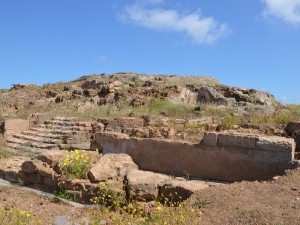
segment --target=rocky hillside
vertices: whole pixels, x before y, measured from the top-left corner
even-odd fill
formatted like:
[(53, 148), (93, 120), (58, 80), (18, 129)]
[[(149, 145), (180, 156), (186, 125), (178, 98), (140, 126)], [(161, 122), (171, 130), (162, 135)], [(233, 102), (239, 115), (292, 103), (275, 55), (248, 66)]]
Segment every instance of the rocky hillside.
[(82, 111), (94, 105), (101, 106), (111, 104), (117, 104), (124, 101), (133, 107), (147, 105), (154, 99), (166, 100), (172, 103), (185, 103), (191, 106), (195, 106), (209, 103), (218, 105), (239, 106), (247, 106), (260, 105), (274, 106), (277, 104), (273, 96), (267, 93), (252, 89), (236, 88), (231, 87), (220, 84), (217, 80), (209, 77), (174, 76), (156, 75), (144, 75), (132, 73), (117, 73), (117, 74), (85, 76), (73, 81), (66, 83), (46, 84), (42, 86), (23, 84), (14, 84), (10, 90), (1, 90), (1, 112), (2, 116), (11, 116), (29, 111), (38, 109), (45, 110), (46, 106), (53, 106), (53, 108), (63, 109), (67, 105), (72, 106), (72, 110)]
[(242, 132), (246, 129), (253, 129), (259, 132), (284, 135), (283, 129), (288, 122), (298, 120), (300, 114), (299, 106), (283, 106), (275, 100), (274, 96), (268, 93), (251, 89), (232, 87), (224, 85), (215, 79), (210, 77), (197, 76), (161, 75), (148, 75), (132, 73), (116, 73), (85, 76), (73, 81), (65, 83), (46, 84), (42, 86), (23, 84), (14, 84), (10, 90), (0, 90), (0, 121), (6, 118), (27, 118), (37, 113), (45, 113), (56, 116), (74, 116), (88, 120), (103, 117), (109, 118), (124, 117), (169, 117), (185, 119), (196, 119), (205, 116), (212, 116), (217, 130), (238, 129)]

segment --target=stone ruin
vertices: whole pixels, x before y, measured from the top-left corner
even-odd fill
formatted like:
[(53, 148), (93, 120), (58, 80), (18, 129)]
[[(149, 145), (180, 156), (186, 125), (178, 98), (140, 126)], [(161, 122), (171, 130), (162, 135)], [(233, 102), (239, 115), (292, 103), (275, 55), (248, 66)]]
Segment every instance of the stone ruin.
[[(114, 119), (99, 119), (95, 121), (80, 121), (75, 118), (54, 117), (50, 118), (44, 115), (36, 115), (28, 120), (14, 119), (6, 120), (4, 124), (4, 135), (8, 147), (15, 151), (27, 151), (36, 155), (33, 159), (23, 156), (2, 160), (0, 164), (0, 178), (13, 182), (20, 180), (30, 187), (51, 191), (56, 190), (61, 182), (61, 175), (56, 165), (66, 156), (64, 149), (82, 149), (91, 150), (89, 154), (99, 154), (93, 150), (100, 149), (104, 155), (96, 163), (90, 170), (86, 180), (75, 180), (67, 182), (66, 187), (69, 192), (75, 194), (80, 202), (89, 203), (89, 199), (98, 194), (100, 181), (116, 180), (122, 186), (116, 190), (125, 195), (129, 194), (139, 201), (150, 201), (162, 195), (167, 196), (174, 196), (177, 192), (183, 200), (187, 198), (192, 194), (213, 185), (222, 185), (227, 182), (263, 180), (270, 180), (275, 176), (284, 174), (285, 170), (296, 168), (300, 163), (297, 157), (296, 145), (294, 139), (290, 138), (214, 131), (204, 132), (201, 136), (199, 130), (194, 132), (193, 136), (200, 135), (191, 141), (180, 132), (192, 124), (199, 127), (212, 126), (212, 120), (208, 117), (197, 120), (188, 120), (172, 119), (158, 120), (154, 118), (138, 118), (126, 117)], [(287, 129), (293, 135), (297, 137), (300, 125), (289, 125)]]
[[(32, 85), (22, 84), (14, 84), (11, 90), (0, 93), (0, 98), (3, 99), (3, 106), (1, 110), (4, 114), (22, 112), (40, 106), (51, 105), (55, 104), (59, 107), (64, 103), (70, 102), (72, 109), (78, 111), (84, 111), (89, 108), (104, 105), (114, 104), (120, 101), (127, 101), (132, 107), (137, 107), (148, 104), (153, 98), (158, 99), (162, 99), (176, 103), (186, 103), (196, 108), (204, 104), (211, 104), (232, 106), (248, 110), (254, 108), (269, 113), (275, 112), (275, 107), (277, 103), (273, 95), (264, 92), (251, 89), (232, 87), (222, 85), (212, 78), (187, 76), (183, 77), (177, 76), (158, 75), (154, 76), (150, 75), (131, 73), (110, 74), (79, 78), (79, 79), (65, 84), (65, 86), (59, 88), (49, 85), (45, 85), (42, 87), (31, 88)], [(75, 99), (80, 101), (74, 102)]]

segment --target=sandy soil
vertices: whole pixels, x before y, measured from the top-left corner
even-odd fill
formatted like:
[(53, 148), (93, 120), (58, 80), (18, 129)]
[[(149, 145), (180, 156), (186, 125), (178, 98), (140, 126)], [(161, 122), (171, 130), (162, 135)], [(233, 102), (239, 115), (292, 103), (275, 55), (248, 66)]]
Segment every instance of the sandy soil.
[[(288, 175), (280, 177), (276, 180), (267, 182), (243, 182), (227, 185), (209, 188), (201, 192), (196, 194), (190, 199), (190, 203), (201, 209), (203, 213), (201, 224), (221, 224), (226, 225), (251, 224), (294, 225), (300, 225), (300, 168), (286, 174)], [(65, 215), (74, 209), (73, 207), (64, 203), (58, 201), (54, 198), (43, 197), (34, 193), (13, 188), (0, 186), (0, 207), (7, 205), (17, 207), (22, 210), (26, 209), (34, 216), (39, 219), (43, 220), (45, 224), (52, 224), (52, 219), (56, 216), (60, 216)]]

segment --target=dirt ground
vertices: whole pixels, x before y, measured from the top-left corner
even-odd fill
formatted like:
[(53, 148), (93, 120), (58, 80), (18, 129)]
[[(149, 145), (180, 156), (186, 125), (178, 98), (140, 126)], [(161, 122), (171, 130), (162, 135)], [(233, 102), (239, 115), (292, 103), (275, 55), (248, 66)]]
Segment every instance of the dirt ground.
[(53, 220), (56, 216), (64, 216), (69, 212), (73, 210), (73, 207), (67, 204), (62, 202), (58, 199), (54, 197), (48, 197), (39, 195), (36, 193), (15, 188), (12, 187), (0, 186), (0, 208), (7, 210), (13, 207), (19, 211), (24, 210), (31, 214), (32, 221), (42, 220), (42, 224), (52, 224)]
[[(243, 182), (215, 187), (211, 187), (201, 192), (194, 195), (189, 201), (197, 208), (201, 208), (203, 215), (200, 224), (221, 224), (226, 225), (251, 224), (264, 225), (262, 224), (283, 225), (296, 225), (300, 224), (300, 168), (274, 180), (267, 182)], [(9, 206), (17, 207), (22, 210), (28, 210), (32, 215), (41, 220), (46, 224), (52, 224), (52, 219), (56, 216), (65, 215), (74, 208), (69, 205), (59, 202), (53, 198), (44, 197), (31, 192), (20, 190), (13, 188), (0, 186), (0, 207)]]
[(201, 207), (203, 212), (202, 224), (229, 224), (233, 225), (238, 224), (253, 224), (296, 225), (300, 224), (300, 168), (291, 172), (287, 172), (287, 175), (280, 177), (276, 180), (269, 182), (243, 182), (217, 187), (212, 187), (194, 196), (195, 204)]

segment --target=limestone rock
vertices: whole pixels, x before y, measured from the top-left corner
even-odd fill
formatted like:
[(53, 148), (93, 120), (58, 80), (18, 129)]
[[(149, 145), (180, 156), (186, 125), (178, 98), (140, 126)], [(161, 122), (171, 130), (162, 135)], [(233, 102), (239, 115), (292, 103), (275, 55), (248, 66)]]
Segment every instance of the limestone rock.
[(255, 149), (256, 145), (257, 136), (253, 135), (245, 136), (247, 135), (241, 134), (222, 133), (221, 132), (218, 136), (218, 144), (219, 146), (234, 147), (243, 148), (247, 149), (247, 148), (251, 149)]
[(137, 107), (141, 106), (145, 104), (145, 99), (142, 97), (140, 96), (135, 98), (131, 101), (131, 105), (135, 107)]
[(220, 105), (225, 105), (226, 103), (226, 98), (220, 93), (215, 89), (211, 87), (203, 86), (198, 90), (198, 102), (203, 103), (214, 103)]
[(105, 181), (111, 178), (123, 177), (130, 171), (139, 169), (138, 168), (138, 166), (133, 162), (131, 157), (129, 155), (123, 154), (106, 154), (91, 168), (88, 174), (89, 179), (93, 182)]
[(55, 172), (49, 166), (49, 165), (39, 160), (31, 160), (29, 161), (25, 161), (22, 165), (22, 171), (23, 173), (34, 174), (38, 174), (44, 177), (47, 177), (53, 179), (55, 174)]
[(22, 170), (21, 169), (22, 164), (29, 158), (21, 157), (11, 157), (13, 158), (1, 159), (0, 166), (0, 178), (3, 179), (4, 179), (10, 182), (16, 182), (18, 178), (17, 173)]
[(183, 201), (187, 199), (193, 194), (198, 191), (202, 190), (209, 187), (209, 186), (206, 182), (202, 181), (190, 180), (191, 181), (181, 180), (172, 180), (171, 182), (166, 184), (162, 186), (160, 190), (160, 194), (162, 198), (167, 198), (169, 202), (179, 202)]
[(86, 89), (88, 90), (84, 90), (83, 93), (86, 97), (94, 97), (98, 95), (98, 91), (94, 89)]
[(125, 127), (134, 128), (143, 127), (144, 125), (144, 119), (142, 118), (126, 117), (121, 117), (116, 119), (117, 123), (118, 126)]
[(63, 102), (64, 98), (65, 97), (61, 94), (58, 94), (55, 99), (55, 103), (59, 103)]
[(256, 143), (256, 148), (266, 150), (280, 152), (285, 152), (293, 154), (295, 150), (295, 144), (294, 140), (290, 138), (278, 137), (259, 137)]
[(95, 79), (93, 80), (87, 81), (82, 84), (81, 87), (81, 88), (86, 89), (98, 89), (104, 84), (103, 81)]
[(99, 122), (96, 122), (92, 124), (93, 132), (94, 133), (99, 132), (103, 132), (105, 128), (105, 125), (104, 124)]
[(42, 153), (40, 153), (37, 157), (37, 159), (41, 160), (43, 162), (47, 163), (49, 165), (53, 168), (57, 165), (59, 161), (63, 160), (67, 155), (68, 154), (64, 151), (60, 150), (49, 150), (51, 151), (46, 151)]
[(133, 198), (138, 200), (141, 201), (151, 201), (155, 199), (159, 196), (159, 187), (163, 186), (166, 182), (171, 182), (172, 178), (166, 175), (151, 172), (147, 171), (135, 170), (130, 172), (129, 172), (126, 177), (127, 186), (128, 192)]
[(201, 142), (202, 145), (211, 146), (217, 146), (218, 142), (218, 133), (214, 132), (206, 132), (205, 131), (204, 136)]

